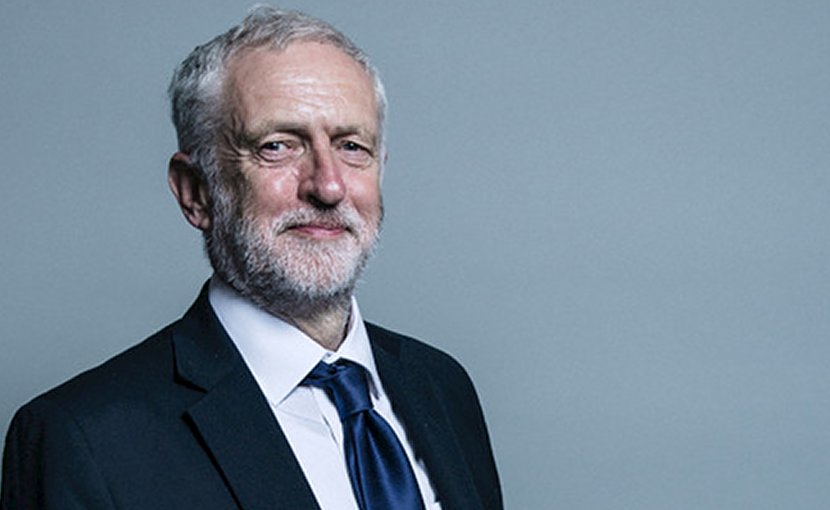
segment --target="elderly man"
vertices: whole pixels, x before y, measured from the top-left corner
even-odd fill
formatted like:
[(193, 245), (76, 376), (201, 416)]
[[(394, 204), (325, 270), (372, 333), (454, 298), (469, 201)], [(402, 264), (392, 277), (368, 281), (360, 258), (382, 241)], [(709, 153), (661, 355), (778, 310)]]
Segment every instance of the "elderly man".
[(33, 400), (16, 414), (7, 438), (3, 468), (2, 508), (243, 509), (502, 509), (501, 493), (484, 420), (473, 386), (462, 368), (448, 356), (420, 342), (364, 322), (352, 294), (358, 277), (375, 245), (383, 214), (379, 182), (384, 160), (383, 130), (385, 95), (377, 73), (362, 50), (328, 24), (301, 14), (259, 7), (238, 26), (193, 51), (176, 71), (170, 89), (180, 150), (170, 159), (169, 184), (187, 221), (202, 232), (214, 274), (184, 317), (122, 354)]

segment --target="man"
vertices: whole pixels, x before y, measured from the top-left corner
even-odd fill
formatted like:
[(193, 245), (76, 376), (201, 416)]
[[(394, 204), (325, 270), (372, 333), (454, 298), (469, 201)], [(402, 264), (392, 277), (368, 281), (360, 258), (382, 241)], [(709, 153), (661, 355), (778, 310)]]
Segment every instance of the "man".
[(169, 184), (188, 222), (202, 231), (214, 274), (185, 316), (131, 349), (28, 403), (16, 414), (7, 437), (3, 467), (2, 508), (395, 509), (403, 508), (502, 509), (499, 483), (480, 406), (470, 380), (460, 366), (444, 354), (417, 341), (364, 322), (352, 294), (359, 275), (375, 245), (382, 218), (380, 179), (385, 155), (383, 137), (385, 99), (382, 84), (365, 54), (328, 24), (297, 13), (259, 7), (238, 26), (193, 51), (176, 71), (170, 89), (180, 150), (170, 159)]

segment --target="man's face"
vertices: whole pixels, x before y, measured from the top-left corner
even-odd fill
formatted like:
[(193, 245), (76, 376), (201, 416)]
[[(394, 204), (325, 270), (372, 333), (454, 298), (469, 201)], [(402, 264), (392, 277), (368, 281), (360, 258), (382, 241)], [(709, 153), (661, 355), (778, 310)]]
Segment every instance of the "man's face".
[(212, 223), (208, 237), (208, 251), (216, 271), (237, 289), (267, 307), (294, 306), (290, 301), (313, 302), (349, 295), (375, 244), (382, 216), (379, 176), (381, 166), (374, 84), (362, 67), (334, 46), (311, 42), (296, 42), (281, 51), (260, 48), (244, 51), (229, 63), (223, 98), (225, 118), (218, 154), (221, 182), (215, 187)]

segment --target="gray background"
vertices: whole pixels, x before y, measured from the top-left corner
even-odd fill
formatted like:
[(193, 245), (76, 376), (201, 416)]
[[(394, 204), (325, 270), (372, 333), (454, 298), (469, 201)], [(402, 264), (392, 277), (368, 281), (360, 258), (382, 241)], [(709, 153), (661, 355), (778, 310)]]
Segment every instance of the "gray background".
[[(373, 54), (385, 77), (391, 101), (390, 159), (385, 186), (388, 213), (382, 248), (358, 292), (367, 318), (427, 340), (462, 358), (482, 393), (509, 509), (830, 508), (830, 315), (830, 201), (830, 1), (521, 1), (512, 5), (469, 0), (450, 2), (284, 2), (334, 22)], [(172, 68), (192, 47), (239, 21), (250, 2), (212, 0), (119, 2), (4, 0), (0, 9), (0, 212), (0, 332), (0, 426), (4, 431), (14, 409), (36, 394), (127, 347), (181, 314), (209, 274), (197, 233), (183, 222), (165, 185), (166, 162), (175, 148), (164, 92)]]

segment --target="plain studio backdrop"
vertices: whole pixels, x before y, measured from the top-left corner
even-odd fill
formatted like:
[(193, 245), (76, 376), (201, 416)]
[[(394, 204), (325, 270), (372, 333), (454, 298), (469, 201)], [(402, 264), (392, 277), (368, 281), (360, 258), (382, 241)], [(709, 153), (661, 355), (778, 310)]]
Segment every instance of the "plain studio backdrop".
[[(283, 3), (332, 21), (374, 56), (388, 87), (390, 157), (384, 184), (387, 213), (381, 248), (358, 291), (366, 318), (428, 341), (461, 359), (478, 385), (489, 424), (509, 509), (817, 509), (830, 507), (830, 7), (829, 1), (539, 1), (327, 2)], [(173, 67), (195, 46), (242, 19), (249, 2), (213, 0), (118, 2), (4, 0), (0, 9), (1, 248), (0, 257), (0, 426), (4, 432), (14, 410), (36, 394), (130, 346), (182, 314), (210, 273), (198, 233), (184, 222), (166, 186), (166, 165), (176, 146), (165, 93)]]

